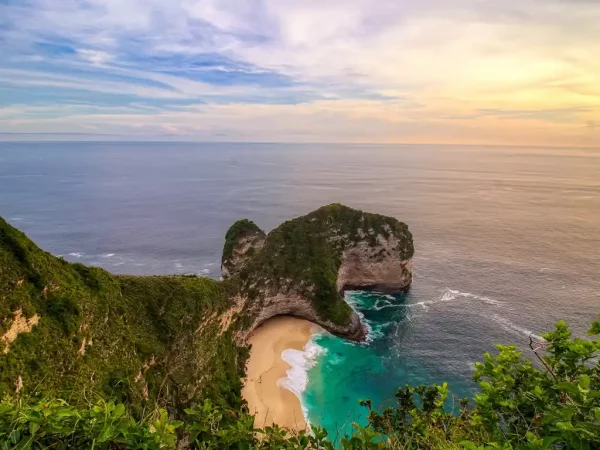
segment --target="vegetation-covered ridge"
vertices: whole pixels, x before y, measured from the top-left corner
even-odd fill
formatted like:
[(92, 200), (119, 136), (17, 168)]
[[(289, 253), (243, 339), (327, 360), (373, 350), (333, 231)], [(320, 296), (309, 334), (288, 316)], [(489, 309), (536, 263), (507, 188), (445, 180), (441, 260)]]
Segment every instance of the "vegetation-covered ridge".
[(223, 327), (222, 316), (231, 306), (223, 284), (212, 279), (186, 276), (115, 276), (101, 269), (67, 262), (41, 250), (21, 232), (0, 219), (0, 395), (15, 394), (37, 397), (52, 395), (62, 397), (68, 393), (72, 401), (79, 401), (89, 395), (125, 403), (134, 416), (155, 405), (165, 408), (177, 416), (189, 405), (208, 398), (218, 405), (237, 408), (241, 405), (240, 391), (247, 350), (234, 344), (231, 336), (237, 325)]
[[(337, 204), (322, 207), (307, 215), (287, 221), (264, 236), (254, 223), (246, 220), (238, 222), (230, 229), (224, 251), (224, 275), (230, 275), (228, 263), (234, 247), (247, 249), (244, 260), (237, 259), (237, 269), (230, 280), (242, 295), (251, 300), (250, 305), (264, 310), (263, 299), (279, 294), (294, 294), (310, 300), (319, 320), (339, 325), (347, 324), (351, 320), (352, 311), (343, 298), (342, 291), (345, 286), (338, 285), (338, 275), (345, 257), (352, 250), (360, 249), (364, 258), (356, 258), (357, 272), (365, 265), (386, 265), (388, 261), (405, 263), (397, 276), (405, 279), (403, 289), (410, 283), (411, 276), (409, 262), (414, 252), (412, 237), (407, 225), (392, 217), (368, 213)], [(249, 232), (259, 234), (262, 238), (259, 246), (248, 246), (244, 238)]]

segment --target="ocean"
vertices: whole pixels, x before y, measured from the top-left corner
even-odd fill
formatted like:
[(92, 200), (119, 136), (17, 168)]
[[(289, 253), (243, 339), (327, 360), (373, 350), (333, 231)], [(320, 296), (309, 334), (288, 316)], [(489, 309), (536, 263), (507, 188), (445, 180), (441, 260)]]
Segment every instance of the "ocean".
[(267, 231), (290, 218), (310, 212), (321, 205), (337, 202), (368, 211), (394, 216), (408, 224), (415, 241), (414, 282), (408, 294), (390, 296), (356, 292), (347, 293), (347, 299), (370, 326), (369, 341), (365, 344), (350, 343), (326, 334), (316, 335), (303, 352), (283, 352), (292, 367), (287, 384), (300, 396), (310, 423), (347, 431), (352, 421), (365, 422), (365, 411), (357, 405), (358, 398), (371, 398), (375, 406), (388, 405), (398, 386), (448, 381), (452, 393), (458, 397), (471, 395), (476, 387), (471, 380), (474, 362), (482, 360), (482, 353), (494, 351), (494, 343), (515, 344), (527, 353), (528, 336), (544, 333), (560, 318), (568, 321), (577, 335), (583, 335), (589, 323), (600, 314), (600, 150), (585, 149), (418, 145), (220, 144), (172, 143), (104, 143), (0, 143), (0, 215), (34, 239), (44, 249), (72, 261), (100, 266), (115, 273), (144, 274), (196, 274), (217, 277), (225, 232), (234, 221), (247, 216)]

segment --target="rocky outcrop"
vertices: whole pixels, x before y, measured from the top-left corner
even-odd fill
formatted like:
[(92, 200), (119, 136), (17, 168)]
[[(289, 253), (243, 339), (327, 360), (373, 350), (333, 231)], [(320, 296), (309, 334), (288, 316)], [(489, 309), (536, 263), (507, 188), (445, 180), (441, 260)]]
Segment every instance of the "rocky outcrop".
[(23, 315), (21, 309), (17, 309), (14, 313), (14, 316), (9, 328), (0, 338), (0, 346), (4, 347), (3, 351), (5, 354), (9, 352), (11, 344), (15, 341), (19, 334), (31, 332), (32, 328), (39, 323), (40, 316), (36, 314), (28, 318)]
[(286, 222), (266, 235), (260, 230), (247, 230), (249, 221), (243, 226), (235, 226), (245, 231), (232, 241), (233, 233), (228, 232), (231, 248), (223, 266), (223, 277), (228, 278), (237, 290), (237, 295), (245, 305), (244, 311), (252, 320), (246, 332), (251, 332), (271, 317), (279, 315), (290, 315), (314, 322), (336, 335), (358, 342), (365, 339), (366, 331), (358, 315), (344, 300), (343, 295), (345, 290), (369, 290), (387, 292), (402, 292), (408, 289), (412, 281), (413, 242), (408, 227), (394, 218), (363, 212), (336, 204), (321, 208), (305, 216)]
[(366, 330), (356, 312), (352, 311), (349, 322), (343, 325), (336, 324), (332, 322), (322, 318), (317, 315), (314, 307), (309, 299), (296, 293), (291, 292), (289, 293), (279, 293), (273, 296), (267, 297), (262, 301), (255, 319), (248, 331), (249, 334), (270, 318), (281, 315), (291, 316), (307, 320), (317, 324), (336, 335), (354, 341), (363, 341), (366, 337)]
[(221, 268), (223, 277), (226, 278), (238, 273), (252, 256), (261, 249), (264, 244), (266, 236), (264, 232), (253, 222), (248, 220), (240, 220), (230, 227), (226, 235), (226, 243), (224, 248)]
[(397, 257), (398, 240), (392, 236), (385, 238), (379, 234), (377, 246), (373, 247), (361, 242), (345, 251), (342, 260), (339, 270), (336, 284), (338, 292), (342, 293), (347, 290), (369, 290), (381, 292), (394, 293), (404, 292), (409, 288), (412, 281), (412, 259), (403, 260)]

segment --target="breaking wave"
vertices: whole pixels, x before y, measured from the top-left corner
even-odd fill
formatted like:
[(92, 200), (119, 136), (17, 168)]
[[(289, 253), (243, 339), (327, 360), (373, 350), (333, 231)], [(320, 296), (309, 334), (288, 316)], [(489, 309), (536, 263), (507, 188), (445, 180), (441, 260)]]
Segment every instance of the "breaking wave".
[(492, 314), (488, 316), (492, 321), (498, 324), (504, 329), (513, 333), (529, 337), (530, 336), (541, 341), (545, 340), (540, 336), (525, 328), (520, 326), (501, 316), (497, 314)]
[(308, 371), (316, 365), (319, 356), (327, 353), (327, 350), (316, 343), (314, 339), (319, 334), (314, 334), (305, 346), (303, 350), (287, 349), (282, 352), (281, 357), (290, 367), (286, 372), (286, 377), (277, 380), (277, 385), (290, 391), (296, 395), (300, 401), (301, 406), (306, 423), (309, 423), (308, 417), (309, 411), (303, 400), (303, 394), (307, 387), (309, 382)]
[(466, 299), (470, 299), (480, 301), (490, 305), (499, 306), (502, 302), (491, 298), (470, 293), (466, 292), (461, 292), (457, 290), (446, 288), (440, 298), (435, 300), (428, 300), (402, 306), (411, 307), (420, 306), (427, 311), (430, 305), (448, 302), (452, 302), (456, 300)]

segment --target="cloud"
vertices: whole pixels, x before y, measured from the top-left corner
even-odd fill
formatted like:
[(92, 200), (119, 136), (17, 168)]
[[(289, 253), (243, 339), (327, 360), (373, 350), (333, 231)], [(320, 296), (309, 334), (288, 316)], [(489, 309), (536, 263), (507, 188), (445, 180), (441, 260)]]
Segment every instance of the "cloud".
[(78, 49), (77, 52), (83, 59), (96, 66), (100, 66), (105, 65), (114, 59), (114, 55), (112, 55), (106, 52), (98, 50), (86, 49)]
[[(423, 0), (419, 2), (351, 0), (252, 0), (245, 2), (229, 0), (87, 0), (32, 0), (0, 5), (0, 43), (4, 63), (0, 73), (0, 86), (13, 90), (9, 101), (0, 102), (35, 115), (29, 89), (40, 89), (40, 99), (61, 98), (52, 120), (68, 131), (77, 131), (84, 123), (110, 133), (137, 136), (163, 128), (165, 133), (203, 139), (226, 136), (231, 140), (271, 140), (376, 141), (452, 141), (544, 144), (559, 141), (567, 145), (600, 145), (597, 133), (590, 133), (590, 123), (600, 122), (600, 3), (582, 0), (523, 0), (514, 3), (485, 0)], [(36, 132), (47, 123), (6, 118), (1, 125)], [(104, 109), (99, 116), (68, 105), (83, 99)], [(142, 100), (154, 108), (150, 113), (131, 105)], [(112, 95), (111, 107), (100, 99), (101, 95)]]

